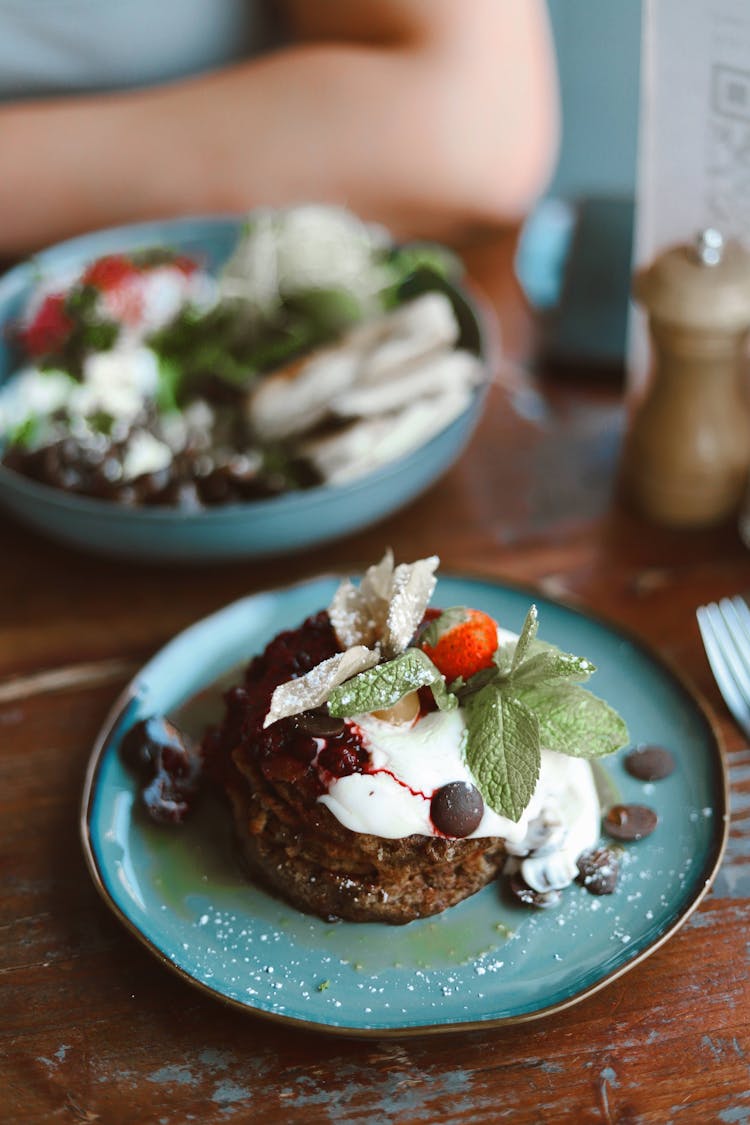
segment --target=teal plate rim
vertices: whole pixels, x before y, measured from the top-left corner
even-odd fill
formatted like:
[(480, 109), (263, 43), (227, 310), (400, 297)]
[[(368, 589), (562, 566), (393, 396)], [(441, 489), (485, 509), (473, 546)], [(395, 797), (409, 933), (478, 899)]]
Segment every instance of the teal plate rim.
[[(619, 661), (601, 665), (591, 687), (625, 713), (635, 744), (655, 740), (685, 754), (672, 778), (647, 787), (628, 776), (621, 765), (622, 751), (614, 756), (612, 783), (626, 800), (654, 805), (662, 822), (653, 836), (627, 848), (623, 856), (623, 875), (614, 896), (596, 899), (577, 886), (565, 892), (561, 908), (539, 912), (502, 900), (495, 884), (443, 914), (400, 926), (338, 922), (334, 926), (301, 913), (244, 881), (226, 840), (220, 857), (236, 883), (234, 890), (216, 884), (216, 905), (206, 906), (213, 892), (193, 866), (194, 880), (180, 903), (161, 901), (159, 865), (168, 851), (179, 853), (188, 837), (149, 827), (134, 811), (135, 782), (120, 766), (116, 747), (125, 732), (166, 689), (168, 711), (258, 651), (274, 634), (324, 605), (342, 575), (328, 574), (240, 599), (178, 633), (141, 670), (117, 699), (102, 727), (89, 760), (82, 798), (80, 828), (85, 860), (96, 889), (117, 918), (157, 959), (190, 985), (232, 1007), (286, 1025), (348, 1037), (405, 1037), (509, 1026), (550, 1016), (581, 1002), (632, 969), (672, 937), (708, 893), (723, 858), (729, 827), (728, 777), (721, 741), (708, 707), (673, 666), (635, 634), (593, 613), (544, 596), (532, 588), (476, 575), (444, 573), (439, 577), (436, 604), (473, 603), (518, 629), (530, 600), (539, 606), (542, 635), (563, 647), (565, 635), (577, 637), (568, 647), (592, 658), (617, 654)], [(487, 947), (442, 948), (446, 936), (458, 946), (494, 918), (499, 936)], [(299, 963), (302, 981), (290, 979), (291, 1005), (268, 989), (236, 986), (269, 982), (283, 994), (283, 971)], [(136, 851), (152, 876), (150, 913), (141, 897)], [(365, 963), (377, 944), (404, 953), (402, 962)], [(235, 924), (247, 938), (244, 961), (256, 967), (229, 971), (238, 962)], [(437, 936), (439, 950), (435, 963), (420, 961), (416, 951)], [(648, 678), (649, 691), (628, 700), (636, 672)], [(365, 965), (355, 964), (348, 950), (362, 938)], [(199, 940), (207, 961), (195, 961), (190, 942)], [(222, 975), (215, 972), (216, 944), (223, 949)], [(520, 991), (504, 1003), (507, 989)], [(183, 661), (183, 677), (173, 675)]]

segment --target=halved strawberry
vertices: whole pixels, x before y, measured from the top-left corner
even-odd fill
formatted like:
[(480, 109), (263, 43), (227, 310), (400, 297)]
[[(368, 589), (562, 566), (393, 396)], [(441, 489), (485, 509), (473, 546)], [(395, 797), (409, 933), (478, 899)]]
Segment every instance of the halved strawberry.
[(425, 629), (420, 640), (420, 646), (430, 658), (449, 684), (460, 677), (467, 680), (480, 670), (491, 666), (493, 656), (498, 646), (497, 624), (490, 616), (482, 611), (461, 607), (456, 607), (445, 611)]

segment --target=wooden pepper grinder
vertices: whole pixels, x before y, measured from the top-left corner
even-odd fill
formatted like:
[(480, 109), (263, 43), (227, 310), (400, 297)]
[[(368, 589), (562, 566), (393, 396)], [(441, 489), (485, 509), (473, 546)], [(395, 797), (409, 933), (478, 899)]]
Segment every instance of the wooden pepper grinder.
[(737, 512), (745, 492), (750, 468), (750, 411), (744, 379), (744, 355), (750, 323), (750, 255), (738, 244), (724, 241), (718, 231), (709, 229), (700, 234), (694, 247), (682, 246), (671, 248), (635, 277), (634, 295), (648, 313), (654, 354), (654, 367), (646, 395), (633, 416), (625, 447), (624, 484), (633, 502), (650, 520), (676, 527), (699, 527), (717, 523)]

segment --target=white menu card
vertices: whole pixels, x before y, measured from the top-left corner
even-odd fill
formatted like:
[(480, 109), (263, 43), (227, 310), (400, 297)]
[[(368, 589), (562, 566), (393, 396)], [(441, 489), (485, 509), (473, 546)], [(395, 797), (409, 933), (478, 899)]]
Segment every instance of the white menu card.
[[(724, 235), (750, 243), (750, 0), (644, 0), (643, 19), (639, 153), (634, 255), (635, 267), (647, 265), (665, 246), (692, 241), (699, 230), (715, 226)], [(629, 353), (629, 386), (641, 386), (647, 361), (642, 315), (632, 317)]]

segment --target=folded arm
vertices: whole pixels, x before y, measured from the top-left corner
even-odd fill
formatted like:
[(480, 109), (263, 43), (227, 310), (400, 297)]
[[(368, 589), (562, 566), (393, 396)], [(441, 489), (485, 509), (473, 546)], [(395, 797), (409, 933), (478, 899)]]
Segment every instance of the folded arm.
[(405, 234), (451, 238), (470, 228), (512, 221), (525, 211), (545, 183), (555, 152), (557, 129), (554, 71), (543, 5), (535, 0), (514, 3), (492, 0), (338, 0), (286, 0), (293, 44), (281, 50), (207, 76), (138, 91), (0, 106), (0, 256), (24, 253), (64, 236), (95, 227), (147, 218), (318, 200), (342, 203)]

